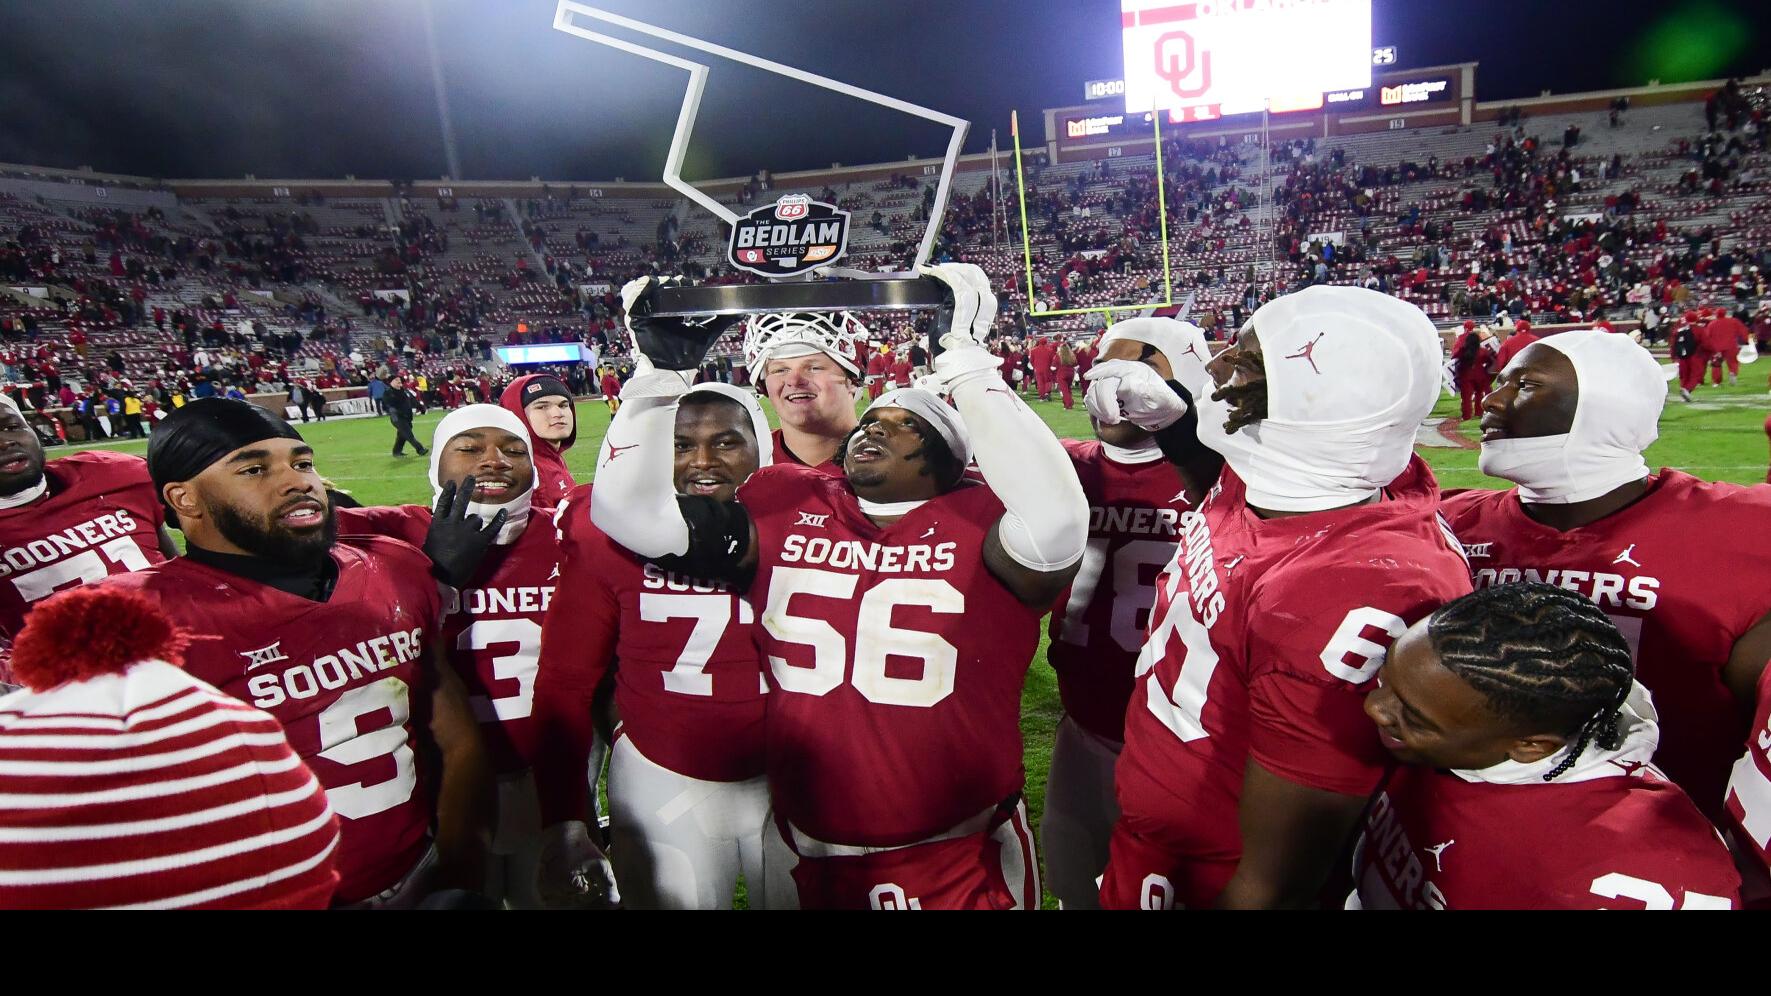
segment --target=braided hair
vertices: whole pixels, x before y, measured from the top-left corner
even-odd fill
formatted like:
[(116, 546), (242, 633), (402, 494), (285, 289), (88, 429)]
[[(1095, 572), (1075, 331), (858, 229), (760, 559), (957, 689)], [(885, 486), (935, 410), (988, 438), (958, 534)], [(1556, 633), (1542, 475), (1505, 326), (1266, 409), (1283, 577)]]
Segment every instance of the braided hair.
[(1429, 639), (1444, 666), (1484, 695), (1495, 713), (1524, 724), (1550, 729), (1569, 737), (1573, 743), (1563, 761), (1542, 778), (1548, 782), (1572, 767), (1592, 741), (1609, 750), (1621, 747), (1620, 710), (1633, 685), (1634, 666), (1630, 649), (1618, 629), (1591, 600), (1556, 586), (1531, 582), (1484, 587), (1437, 610), (1428, 626)]
[(1225, 432), (1234, 432), (1246, 426), (1254, 424), (1268, 417), (1268, 387), (1264, 369), (1264, 363), (1250, 359), (1247, 354), (1238, 354), (1237, 362), (1261, 373), (1259, 377), (1237, 385), (1226, 384), (1215, 389), (1211, 396), (1215, 400), (1223, 401), (1230, 406), (1231, 410), (1224, 426)]

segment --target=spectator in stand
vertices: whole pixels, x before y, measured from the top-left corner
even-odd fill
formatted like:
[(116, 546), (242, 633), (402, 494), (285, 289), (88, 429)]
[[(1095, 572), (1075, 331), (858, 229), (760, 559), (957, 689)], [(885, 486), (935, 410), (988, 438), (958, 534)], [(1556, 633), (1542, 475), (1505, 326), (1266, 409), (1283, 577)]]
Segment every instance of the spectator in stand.
[(387, 383), (379, 376), (372, 375), (367, 383), (368, 396), (377, 415), (382, 414), (384, 409), (383, 400), (388, 387)]

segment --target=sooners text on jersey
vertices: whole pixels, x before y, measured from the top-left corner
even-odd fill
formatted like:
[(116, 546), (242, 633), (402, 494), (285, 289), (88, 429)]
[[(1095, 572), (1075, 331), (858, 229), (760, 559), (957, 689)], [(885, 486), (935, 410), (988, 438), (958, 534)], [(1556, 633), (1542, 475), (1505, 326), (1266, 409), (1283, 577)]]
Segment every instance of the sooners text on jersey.
[(424, 554), (403, 542), (374, 536), (342, 537), (331, 551), (340, 573), (330, 600), (313, 602), (181, 557), (105, 583), (138, 589), (154, 598), (171, 620), (197, 634), (186, 652), (186, 669), (224, 692), (269, 712), (283, 724), (289, 743), (327, 789), (329, 801), (341, 820), (338, 903), (360, 902), (398, 883), (426, 851), (433, 804), (420, 785), (425, 752), (419, 751), (415, 730), (428, 727), (432, 681), (425, 656), (440, 619), (440, 597)]
[(1155, 580), (1172, 557), (1180, 535), (1180, 516), (1188, 509), (1181, 474), (1164, 459), (1142, 464), (1121, 464), (1109, 458), (1099, 440), (1062, 440), (1073, 462), (1090, 507), (1089, 541), (1075, 581), (1059, 600), (1050, 620), (1048, 659), (1057, 676), (1059, 692), (1066, 714), (1088, 731), (1113, 742), (1122, 741), (1125, 712), (1134, 684), (1134, 671), (1156, 595)]
[[(534, 516), (513, 544), (490, 546), (470, 587), (448, 595), (443, 607), (442, 639), (456, 672), (461, 676), (492, 761), (501, 774), (529, 769), (536, 752), (537, 727), (533, 717), (542, 626), (554, 595), (559, 568), (557, 533), (543, 515)], [(422, 505), (338, 510), (339, 532), (388, 536), (422, 547), (432, 512)]]
[[(1732, 909), (1740, 880), (1714, 830), (1684, 793), (1647, 764), (1621, 763), (1603, 776), (1571, 783), (1499, 784), (1467, 781), (1456, 774), (1413, 765), (1399, 767), (1368, 807), (1354, 863), (1358, 905), (1369, 909)], [(1543, 828), (1522, 841), (1522, 827)]]
[(32, 603), (62, 589), (145, 568), (165, 561), (159, 545), (159, 532), (165, 514), (141, 457), (101, 451), (85, 451), (46, 462), (44, 472), (49, 481), (46, 494), (25, 505), (0, 511), (0, 635), (8, 645), (17, 634)]
[[(1445, 515), (1467, 551), (1477, 587), (1527, 580), (1558, 585), (1592, 598), (1619, 627), (1634, 654), (1638, 679), (1651, 690), (1661, 718), (1661, 742), (1655, 761), (1713, 820), (1720, 820), (1726, 781), (1746, 735), (1745, 713), (1720, 678), (1735, 642), (1771, 609), (1771, 531), (1745, 524), (1771, 522), (1771, 489), (1707, 482), (1678, 471), (1664, 470), (1651, 477), (1647, 493), (1632, 505), (1591, 525), (1561, 532), (1533, 521), (1522, 512), (1516, 491), (1464, 491), (1445, 498)], [(1694, 544), (1696, 537), (1727, 536), (1727, 542)]]
[(1238, 807), (1247, 760), (1299, 785), (1363, 797), (1376, 786), (1388, 759), (1363, 708), (1364, 697), (1391, 641), (1410, 624), (1470, 589), (1465, 563), (1437, 513), (1437, 482), (1417, 456), (1378, 503), (1265, 521), (1246, 507), (1242, 481), (1227, 467), (1202, 510), (1182, 515), (1182, 542), (1160, 582), (1149, 636), (1139, 660), (1140, 677), (1126, 720), (1126, 746), (1115, 772), (1122, 814), (1101, 898), (1109, 906), (1145, 906), (1153, 889), (1166, 902), (1198, 907), (1215, 898), (1242, 852)]
[(768, 767), (774, 806), (788, 821), (814, 839), (848, 845), (899, 846), (942, 833), (1016, 795), (1023, 784), (1019, 705), (1024, 677), (1037, 643), (1040, 611), (1025, 606), (989, 573), (983, 562), (983, 540), (1004, 509), (989, 488), (969, 481), (881, 528), (863, 514), (847, 481), (791, 464), (760, 469), (738, 492), (758, 532), (759, 565), (749, 594), (762, 612), (757, 637), (774, 689), (768, 700)]

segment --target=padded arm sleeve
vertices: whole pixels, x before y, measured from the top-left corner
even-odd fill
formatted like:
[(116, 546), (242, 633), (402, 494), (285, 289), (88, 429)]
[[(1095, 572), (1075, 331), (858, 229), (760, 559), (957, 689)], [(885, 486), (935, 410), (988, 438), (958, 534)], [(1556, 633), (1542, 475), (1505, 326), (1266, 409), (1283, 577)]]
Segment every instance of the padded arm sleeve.
[(1068, 568), (1082, 558), (1088, 535), (1088, 503), (1068, 454), (1044, 422), (1011, 391), (1006, 390), (999, 376), (973, 378), (955, 386), (952, 397), (971, 436), (977, 468), (1006, 508), (998, 530), (1004, 551), (1021, 566), (1046, 573)]
[(622, 403), (605, 436), (599, 456), (590, 519), (616, 543), (641, 556), (650, 558), (689, 552), (690, 531), (679, 510), (674, 489), (674, 425), (678, 398), (686, 389), (680, 377), (670, 372), (636, 374), (623, 390)]

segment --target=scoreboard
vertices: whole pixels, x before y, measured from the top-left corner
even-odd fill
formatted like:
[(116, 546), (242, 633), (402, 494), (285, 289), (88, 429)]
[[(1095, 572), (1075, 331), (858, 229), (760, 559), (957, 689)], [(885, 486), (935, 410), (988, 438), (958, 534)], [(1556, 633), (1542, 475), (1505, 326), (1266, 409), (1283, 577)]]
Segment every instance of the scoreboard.
[(1166, 111), (1173, 122), (1198, 121), (1254, 111), (1321, 108), (1326, 92), (1369, 89), (1373, 60), (1370, 0), (1121, 0), (1121, 31), (1124, 54), (1124, 97), (1127, 116)]

